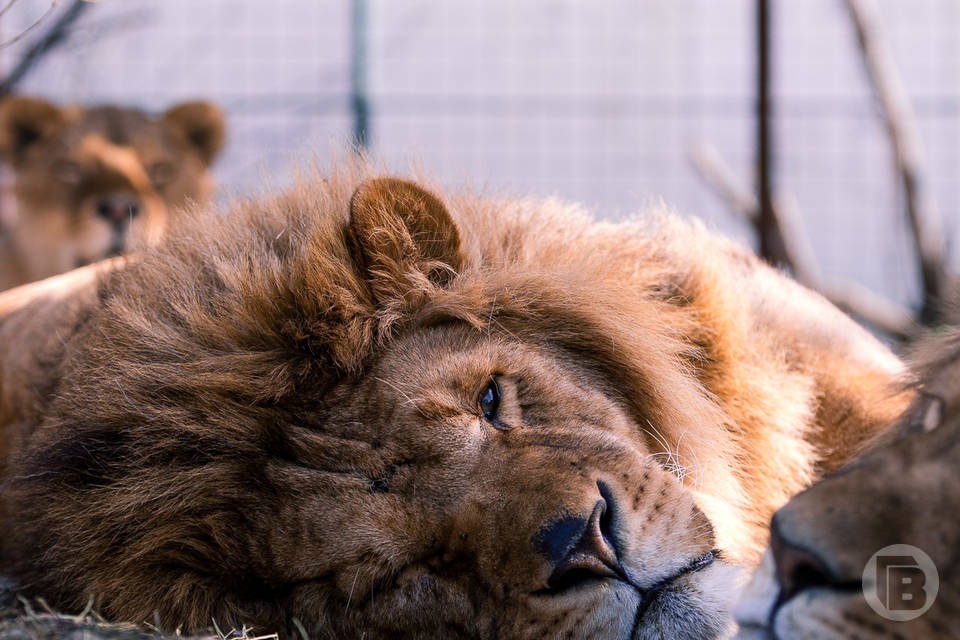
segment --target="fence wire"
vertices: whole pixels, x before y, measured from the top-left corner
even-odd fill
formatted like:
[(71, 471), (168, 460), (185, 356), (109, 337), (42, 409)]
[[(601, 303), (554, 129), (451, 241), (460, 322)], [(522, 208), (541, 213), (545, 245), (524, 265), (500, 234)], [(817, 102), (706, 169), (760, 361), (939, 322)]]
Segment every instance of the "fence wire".
[[(582, 202), (606, 218), (630, 215), (659, 200), (750, 242), (749, 229), (718, 199), (691, 167), (690, 154), (701, 142), (711, 142), (747, 185), (754, 179), (754, 0), (449, 0), (363, 0), (364, 69), (369, 149), (400, 172), (411, 160), (432, 170), (443, 182), (517, 194), (555, 195)], [(206, 98), (222, 103), (229, 116), (230, 144), (215, 170), (224, 198), (288, 182), (292, 167), (318, 153), (321, 163), (355, 137), (355, 0), (102, 0), (89, 7), (66, 40), (23, 79), (19, 90), (61, 101), (129, 103), (155, 111), (181, 99)], [(888, 144), (854, 45), (852, 29), (840, 0), (774, 1), (772, 32), (776, 185), (796, 197), (825, 275), (856, 280), (901, 302), (915, 303), (916, 275)], [(951, 238), (958, 238), (960, 150), (960, 5), (953, 0), (882, 0), (883, 25), (919, 117), (930, 178)], [(0, 20), (3, 41), (16, 36), (49, 7), (49, 0), (18, 0)], [(32, 40), (28, 37), (0, 51), (0, 65), (9, 70)]]

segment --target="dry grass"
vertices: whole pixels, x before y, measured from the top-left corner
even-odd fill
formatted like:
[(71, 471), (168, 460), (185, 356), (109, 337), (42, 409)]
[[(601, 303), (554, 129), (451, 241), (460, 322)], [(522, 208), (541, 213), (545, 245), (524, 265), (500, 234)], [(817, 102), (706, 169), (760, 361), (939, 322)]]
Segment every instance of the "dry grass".
[(224, 633), (214, 620), (209, 634), (189, 637), (161, 632), (155, 626), (109, 623), (94, 611), (92, 601), (85, 610), (76, 615), (68, 615), (55, 612), (41, 598), (32, 603), (16, 595), (9, 584), (0, 576), (0, 640), (278, 640), (277, 634), (255, 635), (248, 629), (232, 630)]

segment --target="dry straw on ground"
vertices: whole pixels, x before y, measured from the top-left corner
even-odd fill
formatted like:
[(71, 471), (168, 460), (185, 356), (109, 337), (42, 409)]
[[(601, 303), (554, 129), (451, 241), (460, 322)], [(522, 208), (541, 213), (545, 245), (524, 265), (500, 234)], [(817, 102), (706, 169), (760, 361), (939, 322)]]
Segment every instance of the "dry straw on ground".
[(173, 635), (161, 633), (148, 625), (141, 627), (131, 624), (120, 624), (108, 623), (94, 611), (92, 605), (77, 615), (67, 615), (54, 612), (43, 601), (29, 602), (16, 596), (9, 585), (0, 577), (0, 640), (278, 640), (277, 634), (255, 634), (250, 629), (232, 630), (224, 634), (213, 620), (211, 634), (187, 638), (178, 634)]

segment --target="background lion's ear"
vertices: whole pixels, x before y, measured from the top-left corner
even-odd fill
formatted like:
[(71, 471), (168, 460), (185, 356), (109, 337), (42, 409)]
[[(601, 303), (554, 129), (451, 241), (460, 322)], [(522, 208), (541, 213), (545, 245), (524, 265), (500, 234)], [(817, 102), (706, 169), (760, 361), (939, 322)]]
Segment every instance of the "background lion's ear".
[(176, 105), (167, 110), (162, 117), (162, 122), (173, 131), (182, 136), (198, 153), (205, 164), (209, 166), (223, 147), (225, 140), (225, 120), (222, 110), (214, 104), (204, 101), (192, 101)]
[(52, 136), (66, 121), (64, 111), (42, 99), (20, 96), (6, 99), (0, 105), (0, 152), (15, 168), (22, 163), (30, 147)]
[(463, 267), (460, 237), (455, 224), (445, 206), (436, 196), (414, 183), (391, 177), (369, 179), (360, 185), (353, 195), (350, 204), (350, 227), (360, 253), (361, 262), (370, 278), (375, 297), (381, 302), (417, 286), (417, 280), (425, 277), (432, 285), (445, 286)]

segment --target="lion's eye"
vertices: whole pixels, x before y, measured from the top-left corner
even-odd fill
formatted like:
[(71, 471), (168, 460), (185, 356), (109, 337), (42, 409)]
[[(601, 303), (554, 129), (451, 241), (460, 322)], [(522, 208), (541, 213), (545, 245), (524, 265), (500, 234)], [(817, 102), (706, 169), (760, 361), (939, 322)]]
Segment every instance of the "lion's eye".
[(491, 380), (484, 390), (480, 395), (479, 404), (480, 409), (485, 419), (495, 427), (499, 428), (499, 419), (498, 414), (501, 398), (499, 386), (495, 380)]

